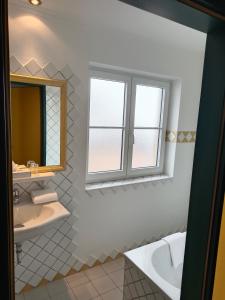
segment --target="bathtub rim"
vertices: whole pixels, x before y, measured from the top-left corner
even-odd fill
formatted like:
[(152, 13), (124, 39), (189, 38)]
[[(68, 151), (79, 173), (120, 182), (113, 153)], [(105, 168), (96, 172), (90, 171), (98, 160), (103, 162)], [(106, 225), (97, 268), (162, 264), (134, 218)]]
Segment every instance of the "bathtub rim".
[[(158, 274), (152, 262), (152, 257), (154, 252), (159, 248), (164, 246), (168, 246), (168, 245), (165, 241), (161, 240), (154, 242), (126, 252), (124, 254), (125, 257), (130, 261), (142, 272), (161, 290), (170, 298), (173, 300), (178, 300), (180, 299), (181, 289), (177, 288), (171, 284)], [(151, 263), (151, 269), (144, 266), (138, 262), (137, 261), (137, 257), (135, 258), (137, 255), (137, 252), (143, 252), (144, 257), (145, 256), (144, 251), (142, 251), (147, 249), (148, 251), (148, 255), (150, 259)]]

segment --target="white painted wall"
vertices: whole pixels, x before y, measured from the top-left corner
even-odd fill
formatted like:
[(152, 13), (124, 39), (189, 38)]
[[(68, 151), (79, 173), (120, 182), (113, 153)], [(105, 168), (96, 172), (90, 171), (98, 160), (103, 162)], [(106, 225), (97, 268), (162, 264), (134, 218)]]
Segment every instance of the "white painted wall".
[[(171, 25), (171, 40), (177, 42), (172, 44), (168, 38), (168, 31), (165, 39), (164, 30), (170, 28), (169, 20), (167, 25), (163, 19), (164, 28), (149, 26), (147, 32), (133, 32), (121, 21), (120, 28), (107, 22), (106, 14), (116, 10), (104, 11), (104, 27), (101, 18), (101, 9), (95, 18), (82, 17), (82, 1), (74, 1), (75, 8), (79, 9), (79, 15), (71, 20), (42, 12), (38, 13), (27, 8), (19, 8), (16, 4), (10, 5), (10, 52), (17, 57), (19, 61), (25, 63), (34, 57), (42, 66), (51, 61), (60, 68), (66, 64), (70, 65), (75, 75), (75, 84), (77, 88), (74, 99), (76, 110), (74, 117), (78, 129), (75, 133), (74, 156), (80, 162), (75, 165), (75, 174), (74, 183), (76, 191), (74, 199), (78, 204), (78, 211), (79, 219), (74, 226), (78, 229), (75, 238), (78, 246), (74, 254), (85, 262), (91, 260), (91, 256), (98, 258), (104, 254), (109, 256), (113, 250), (122, 251), (127, 247), (131, 247), (142, 242), (176, 230), (186, 225), (194, 148), (194, 144), (177, 144), (176, 155), (174, 178), (164, 183), (139, 185), (129, 187), (109, 189), (102, 191), (85, 193), (85, 164), (87, 143), (86, 139), (88, 96), (88, 62), (94, 62), (147, 72), (169, 77), (177, 80), (175, 86), (179, 87), (178, 82), (182, 83), (178, 130), (196, 130), (201, 85), (204, 51), (205, 35), (196, 32), (189, 34), (187, 28), (182, 31), (182, 26)], [(152, 22), (151, 15), (113, 0), (107, 0), (109, 5), (117, 5), (121, 16), (121, 11), (140, 20), (144, 18), (143, 29)], [(169, 129), (176, 129), (176, 120), (170, 120)], [(200, 40), (199, 47), (193, 44), (196, 39)], [(161, 41), (160, 30), (164, 36)], [(116, 15), (110, 17), (116, 21)], [(179, 94), (179, 90), (172, 91)], [(83, 2), (86, 6), (88, 0)], [(179, 103), (175, 107), (179, 109)], [(188, 41), (193, 36), (193, 40)]]

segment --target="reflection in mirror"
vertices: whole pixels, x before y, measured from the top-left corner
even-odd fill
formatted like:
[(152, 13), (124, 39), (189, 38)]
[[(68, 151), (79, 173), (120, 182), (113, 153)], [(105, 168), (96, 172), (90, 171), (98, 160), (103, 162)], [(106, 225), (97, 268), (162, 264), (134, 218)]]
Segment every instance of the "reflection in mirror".
[(63, 143), (65, 134), (63, 131), (65, 117), (64, 119), (63, 113), (65, 110), (65, 100), (63, 98), (65, 94), (65, 82), (61, 81), (55, 81), (50, 83), (50, 80), (41, 80), (37, 78), (29, 78), (18, 76), (11, 76), (11, 111), (12, 145), (12, 158), (15, 163), (19, 165), (23, 165), (27, 166), (32, 161), (36, 163), (39, 167), (62, 166), (63, 164), (62, 159), (65, 151)]

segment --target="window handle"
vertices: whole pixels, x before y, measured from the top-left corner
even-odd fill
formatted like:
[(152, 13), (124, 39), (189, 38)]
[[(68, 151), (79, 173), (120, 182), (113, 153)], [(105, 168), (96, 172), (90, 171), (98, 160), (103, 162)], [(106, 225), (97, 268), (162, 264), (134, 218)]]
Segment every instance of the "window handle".
[(133, 131), (130, 131), (130, 137), (133, 145), (134, 143), (135, 145), (135, 136)]

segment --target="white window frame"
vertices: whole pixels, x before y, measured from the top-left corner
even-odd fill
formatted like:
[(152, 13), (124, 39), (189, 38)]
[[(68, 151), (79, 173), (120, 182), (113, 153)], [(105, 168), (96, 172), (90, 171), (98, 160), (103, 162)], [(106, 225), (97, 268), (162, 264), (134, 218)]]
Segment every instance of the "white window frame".
[[(164, 164), (165, 142), (168, 108), (169, 96), (169, 92), (170, 84), (167, 82), (140, 77), (133, 76), (132, 79), (131, 107), (130, 118), (130, 133), (131, 137), (129, 140), (128, 163), (127, 174), (127, 178), (132, 177), (137, 177), (151, 175), (158, 175), (163, 172)], [(136, 93), (136, 85), (141, 85), (154, 87), (161, 88), (163, 93), (162, 98), (160, 119), (160, 123), (159, 127), (135, 127), (135, 128), (140, 129), (158, 129), (162, 132), (159, 136), (158, 152), (157, 159), (157, 166), (132, 169), (131, 167), (132, 163), (133, 148), (134, 128), (134, 119), (135, 115)]]
[[(89, 183), (103, 182), (108, 181), (125, 179), (162, 174), (164, 167), (165, 145), (165, 141), (167, 120), (170, 88), (170, 82), (163, 80), (155, 79), (141, 75), (124, 73), (113, 70), (101, 70), (98, 68), (91, 68), (89, 74), (89, 95), (88, 118), (87, 146), (86, 173), (86, 182)], [(132, 158), (134, 133), (134, 121), (136, 93), (136, 84), (158, 87), (163, 89), (161, 116), (160, 127), (161, 133), (158, 146), (158, 157), (157, 166), (153, 167), (148, 167), (133, 169), (131, 168), (132, 164)], [(125, 85), (124, 114), (125, 121), (124, 126), (120, 127), (100, 126), (90, 126), (90, 86), (91, 78), (93, 78), (121, 82), (125, 82)], [(123, 142), (121, 152), (122, 154), (121, 161), (122, 170), (110, 171), (105, 172), (88, 173), (89, 143), (89, 128), (119, 128), (123, 129)], [(147, 126), (142, 128), (149, 129)]]

